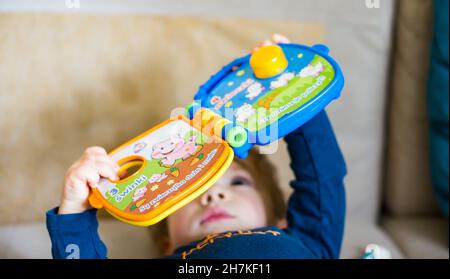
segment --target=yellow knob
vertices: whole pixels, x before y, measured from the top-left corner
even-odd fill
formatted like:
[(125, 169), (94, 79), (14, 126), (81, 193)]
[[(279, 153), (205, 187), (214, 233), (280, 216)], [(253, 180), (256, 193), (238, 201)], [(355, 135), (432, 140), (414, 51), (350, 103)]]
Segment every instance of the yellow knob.
[(253, 53), (250, 58), (250, 65), (254, 73), (257, 78), (269, 78), (279, 74), (285, 70), (288, 65), (288, 62), (285, 56), (281, 47), (277, 45), (272, 45), (270, 46), (262, 47)]

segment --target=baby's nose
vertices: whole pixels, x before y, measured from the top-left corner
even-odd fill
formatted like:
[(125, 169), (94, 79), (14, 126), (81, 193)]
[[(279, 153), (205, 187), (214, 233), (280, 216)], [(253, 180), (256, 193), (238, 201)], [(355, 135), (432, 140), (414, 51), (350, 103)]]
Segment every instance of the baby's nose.
[(202, 206), (206, 206), (219, 201), (222, 200), (226, 199), (226, 195), (225, 192), (219, 189), (214, 189), (214, 188), (209, 190), (201, 196), (201, 200), (200, 201)]

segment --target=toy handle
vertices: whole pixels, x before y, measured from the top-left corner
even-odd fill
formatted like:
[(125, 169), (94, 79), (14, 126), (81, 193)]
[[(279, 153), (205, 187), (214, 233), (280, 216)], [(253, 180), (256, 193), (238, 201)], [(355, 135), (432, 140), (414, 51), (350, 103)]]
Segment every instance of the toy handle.
[(99, 191), (96, 189), (91, 189), (91, 191), (88, 198), (89, 204), (94, 208), (99, 209), (103, 208), (103, 204), (101, 203), (94, 192), (95, 191)]
[(203, 107), (195, 101), (189, 104), (185, 109), (186, 116), (191, 120), (191, 125), (208, 135), (215, 135), (224, 140), (232, 147), (236, 156), (242, 159), (246, 157), (248, 150), (254, 145), (248, 141), (248, 131), (241, 126), (223, 117), (213, 109)]

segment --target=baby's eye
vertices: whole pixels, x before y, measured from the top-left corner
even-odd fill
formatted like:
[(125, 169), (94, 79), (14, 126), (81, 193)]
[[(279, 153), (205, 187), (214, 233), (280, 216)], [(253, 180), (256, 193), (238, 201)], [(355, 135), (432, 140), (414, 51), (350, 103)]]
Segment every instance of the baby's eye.
[(236, 177), (231, 180), (231, 185), (234, 186), (243, 186), (252, 184), (250, 182), (247, 178), (241, 177)]

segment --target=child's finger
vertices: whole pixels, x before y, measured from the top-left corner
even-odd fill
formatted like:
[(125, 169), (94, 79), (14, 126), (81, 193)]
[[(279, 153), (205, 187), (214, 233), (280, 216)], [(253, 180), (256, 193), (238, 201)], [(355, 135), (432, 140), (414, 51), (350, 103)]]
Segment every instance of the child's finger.
[(252, 53), (253, 53), (260, 49), (260, 47), (256, 47), (252, 49)]
[(276, 33), (272, 35), (272, 39), (274, 43), (278, 44), (279, 43), (290, 43), (290, 41), (286, 36)]
[(100, 179), (100, 176), (98, 172), (95, 168), (95, 166), (87, 165), (88, 164), (81, 166), (76, 172), (75, 176), (80, 180), (85, 182), (88, 186), (95, 187), (97, 186)]
[(94, 160), (95, 164), (106, 164), (117, 173), (118, 172), (120, 168), (119, 166), (111, 157), (107, 156), (99, 156)]
[(271, 41), (269, 40), (265, 40), (260, 44), (260, 48), (261, 47), (269, 46), (275, 44)]
[(263, 47), (275, 44), (269, 40), (264, 40), (263, 42), (259, 43), (260, 44), (256, 47), (252, 49), (252, 53), (258, 50)]
[(98, 163), (96, 166), (96, 168), (98, 172), (101, 177), (108, 178), (112, 180), (119, 180), (119, 175), (118, 177), (117, 173), (114, 168), (110, 165), (106, 163)]
[(127, 170), (123, 170), (122, 172), (118, 174), (119, 178), (121, 179), (125, 178), (128, 174), (128, 171)]
[(87, 148), (84, 153), (87, 154), (106, 155), (108, 155), (107, 154), (106, 150), (102, 147), (98, 146), (92, 146)]

